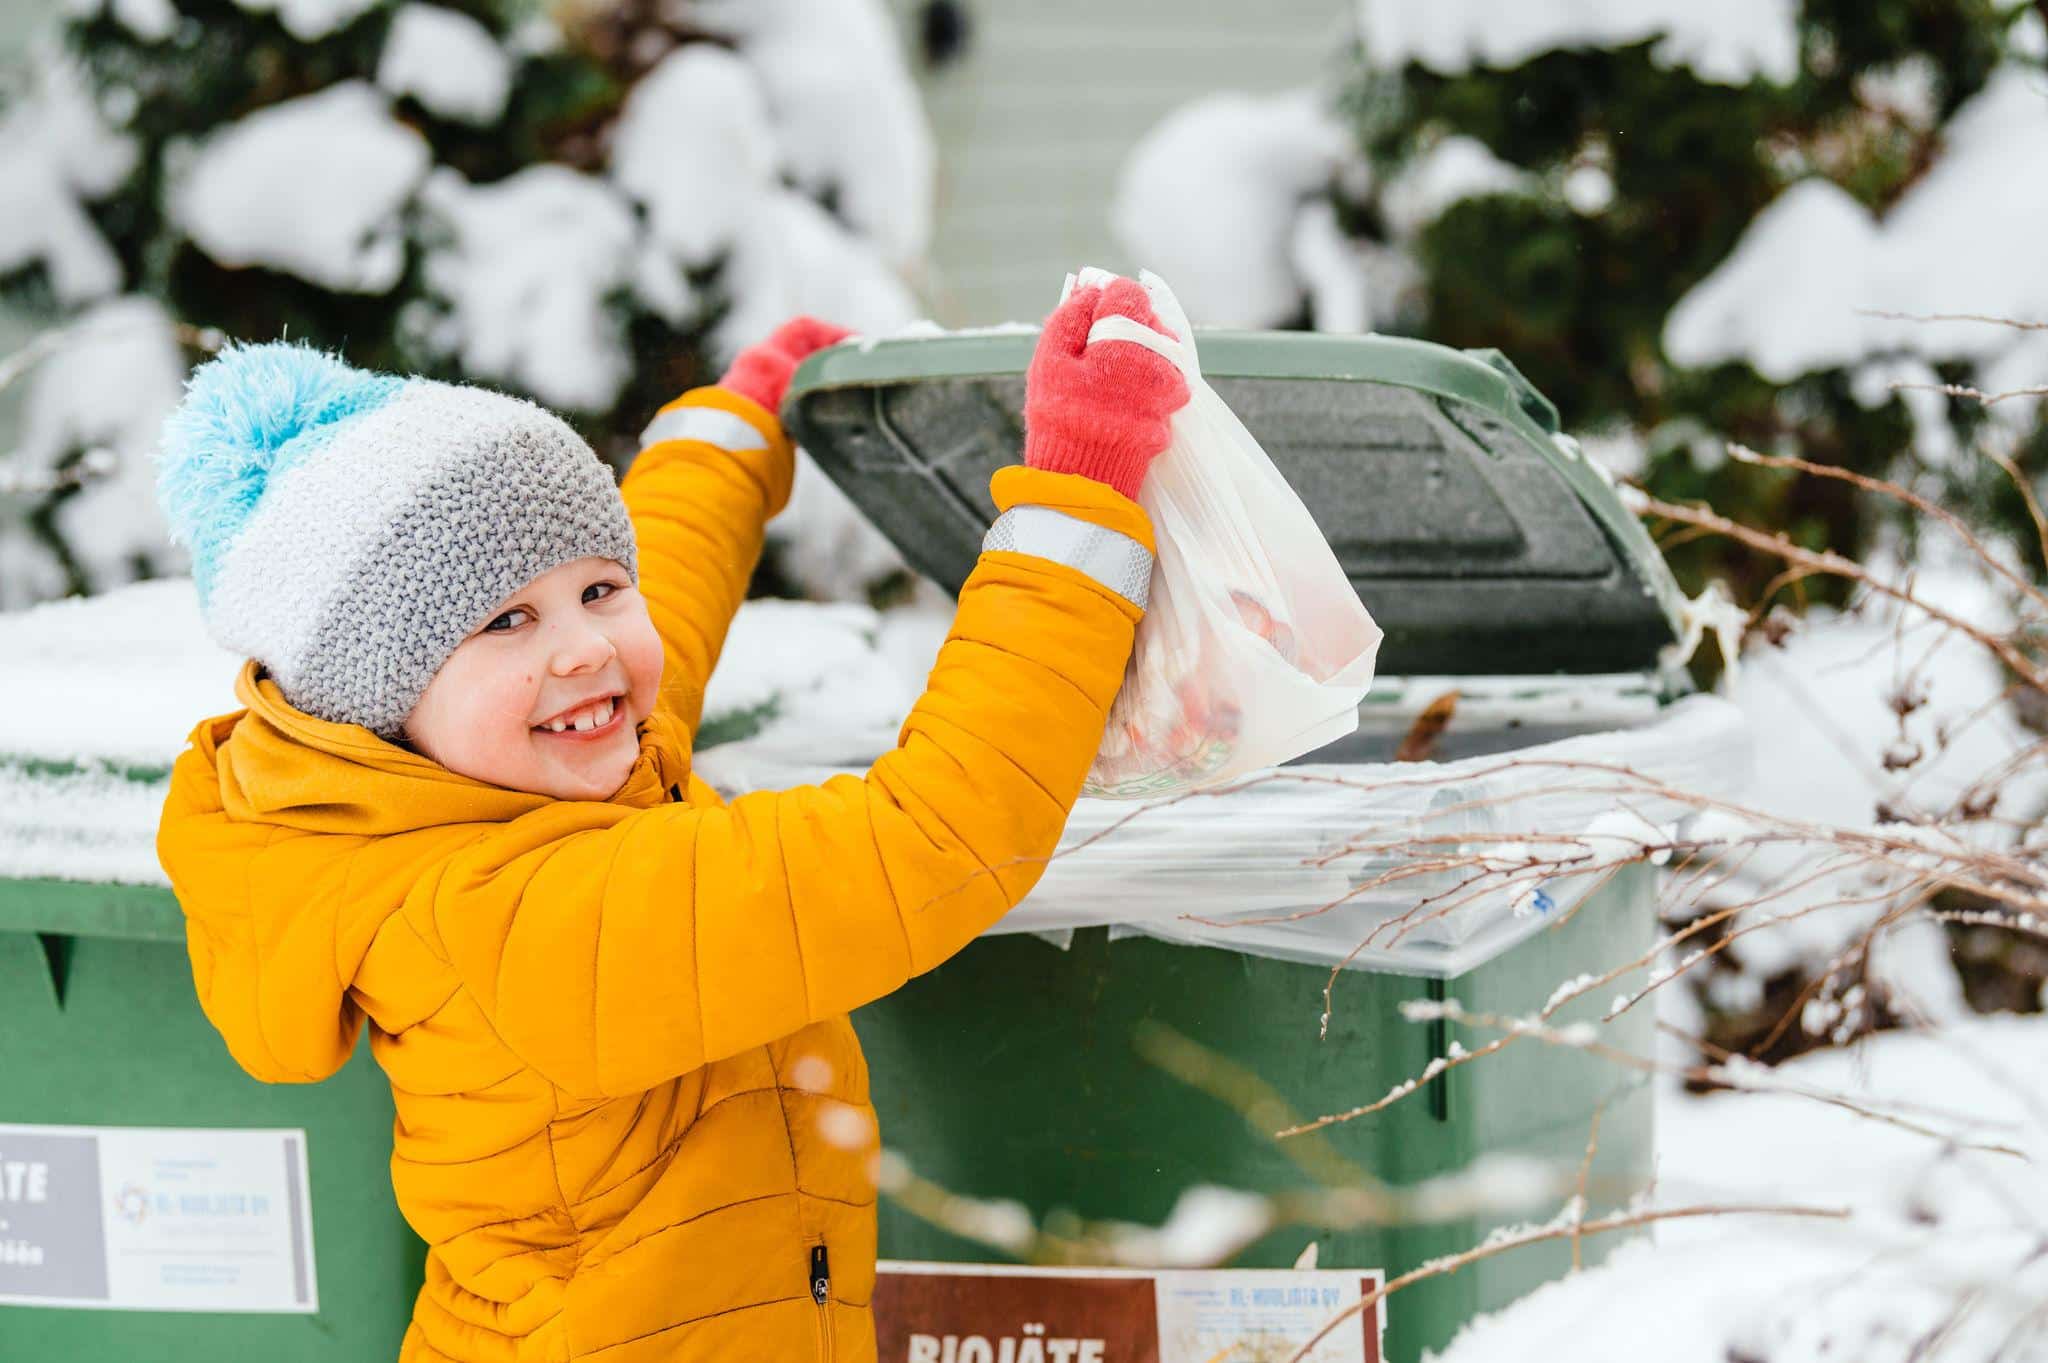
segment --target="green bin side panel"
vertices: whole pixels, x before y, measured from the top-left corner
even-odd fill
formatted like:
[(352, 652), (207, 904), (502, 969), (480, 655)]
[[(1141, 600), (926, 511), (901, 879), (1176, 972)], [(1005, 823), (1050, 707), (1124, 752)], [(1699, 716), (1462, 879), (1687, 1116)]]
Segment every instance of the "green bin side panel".
[[(1629, 868), (1584, 902), (1573, 916), (1484, 967), (1450, 982), (1354, 971), (1338, 979), (1328, 1040), (1317, 1039), (1326, 969), (1144, 939), (1109, 940), (1106, 929), (1077, 931), (1068, 950), (1022, 935), (987, 938), (854, 1018), (869, 1057), (883, 1140), (920, 1174), (959, 1194), (1020, 1200), (1041, 1217), (1060, 1208), (1087, 1218), (1161, 1224), (1182, 1191), (1199, 1184), (1269, 1192), (1313, 1186), (1307, 1175), (1230, 1105), (1188, 1086), (1142, 1058), (1133, 1040), (1142, 1023), (1162, 1024), (1264, 1080), (1300, 1115), (1321, 1115), (1378, 1099), (1441, 1053), (1457, 1030), (1402, 1019), (1402, 1002), (1449, 995), (1474, 1010), (1527, 1014), (1540, 1009), (1560, 982), (1639, 957), (1654, 940), (1653, 883), (1645, 868)], [(1382, 1112), (1328, 1130), (1334, 1150), (1381, 1179), (1402, 1184), (1457, 1171), (1485, 1152), (1535, 1156), (1577, 1171), (1594, 1110), (1605, 1105), (1588, 1197), (1594, 1209), (1618, 1206), (1649, 1183), (1652, 1147), (1652, 1094), (1640, 1078), (1577, 1052), (1527, 1041), (1451, 1072)], [(1443, 1345), (1472, 1314), (1497, 1308), (1570, 1268), (1569, 1245), (1522, 1250), (1407, 1289), (1388, 1302), (1388, 1358), (1405, 1363)], [(1439, 1224), (1338, 1231), (1298, 1225), (1275, 1231), (1233, 1260), (1238, 1267), (1289, 1267), (1313, 1238), (1321, 1267), (1382, 1267), (1392, 1276), (1477, 1243), (1499, 1222), (1548, 1219), (1555, 1205)], [(974, 1262), (1001, 1258), (986, 1247), (956, 1238), (884, 1200), (880, 1252), (887, 1258)], [(1648, 1007), (1604, 1029), (1604, 1041), (1647, 1055), (1652, 1039)], [(1562, 1020), (1597, 1015), (1615, 989), (1563, 1011)], [(1456, 1035), (1470, 1049), (1492, 1036)], [(1605, 1248), (1588, 1240), (1589, 1262)]]
[(424, 1248), (396, 1209), (389, 1176), (393, 1107), (387, 1083), (364, 1047), (338, 1075), (315, 1085), (266, 1085), (240, 1070), (198, 1006), (183, 943), (101, 937), (64, 938), (64, 989), (59, 1005), (46, 937), (0, 930), (0, 999), (6, 1002), (7, 1025), (0, 1028), (0, 1122), (56, 1125), (287, 1128), (305, 1129), (320, 1311), (316, 1314), (163, 1313), (0, 1306), (0, 1359), (217, 1363), (225, 1359), (366, 1363), (395, 1358), (423, 1275)]

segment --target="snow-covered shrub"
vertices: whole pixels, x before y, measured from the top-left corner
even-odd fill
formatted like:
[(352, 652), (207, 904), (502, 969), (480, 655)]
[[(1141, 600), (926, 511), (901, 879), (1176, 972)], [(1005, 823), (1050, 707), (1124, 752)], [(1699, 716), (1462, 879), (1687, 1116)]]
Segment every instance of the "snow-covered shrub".
[[(1568, 0), (1540, 5), (1356, 0), (1357, 44), (1333, 87), (1276, 98), (1210, 95), (1163, 120), (1126, 163), (1112, 223), (1137, 260), (1172, 259), (1199, 323), (1404, 331), (1458, 346), (1499, 347), (1550, 397), (1599, 458), (1666, 497), (1708, 499), (1727, 513), (1785, 529), (1803, 543), (1859, 553), (1885, 531), (1911, 533), (1911, 518), (1884, 517), (1846, 486), (1810, 486), (1723, 458), (1722, 437), (1888, 476), (1907, 470), (2030, 538), (2024, 511), (1986, 461), (1956, 457), (1990, 427), (2036, 467), (2048, 452), (2034, 403), (1986, 407), (1933, 390), (1960, 381), (1993, 393), (2037, 383), (2048, 369), (2048, 334), (1961, 322), (1932, 326), (1873, 313), (2048, 317), (2048, 263), (2032, 228), (2048, 210), (2048, 33), (2036, 6), (1758, 1), (1719, 5)], [(1744, 600), (1776, 570), (1741, 547), (1695, 538), (1669, 549), (1688, 594), (1723, 576)]]
[[(416, 0), (71, 0), (28, 88), (0, 103), (0, 174), (10, 191), (0, 235), (0, 297), (66, 331), (17, 377), (31, 388), (22, 448), (0, 454), (0, 543), (11, 566), (0, 604), (101, 587), (177, 566), (148, 507), (146, 465), (154, 423), (178, 397), (183, 363), (202, 357), (200, 336), (305, 337), (368, 367), (485, 383), (531, 397), (567, 415), (606, 457), (623, 461), (655, 408), (791, 313), (813, 312), (865, 331), (892, 331), (919, 315), (908, 284), (930, 237), (933, 143), (881, 0), (847, 0), (822, 15), (801, 4), (602, 4), (544, 15), (517, 4), (435, 5)], [(785, 589), (857, 597), (901, 568), (885, 542), (807, 466), (805, 512), (775, 537), (802, 552), (770, 567)]]

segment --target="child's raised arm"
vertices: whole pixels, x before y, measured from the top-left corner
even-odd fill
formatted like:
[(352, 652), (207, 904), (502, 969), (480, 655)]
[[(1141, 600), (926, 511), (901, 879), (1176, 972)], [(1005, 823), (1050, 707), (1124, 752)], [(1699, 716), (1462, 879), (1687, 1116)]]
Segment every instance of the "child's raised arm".
[(406, 912), (451, 963), (499, 1035), (520, 1056), (571, 1093), (626, 1094), (861, 1006), (943, 961), (1004, 915), (1038, 880), (1094, 757), (1141, 618), (1153, 544), (1145, 513), (1117, 487), (1134, 488), (1187, 391), (1168, 361), (1128, 343), (1082, 357), (1091, 316), (1113, 309), (1151, 320), (1142, 293), (1078, 296), (1049, 322), (1033, 372), (1027, 462), (997, 474), (991, 490), (1002, 513), (962, 594), (953, 628), (898, 742), (864, 777), (839, 776), (821, 786), (745, 795), (727, 809), (670, 805), (639, 811), (569, 802), (533, 812), (490, 833), (417, 888)]
[(774, 415), (793, 369), (806, 355), (847, 335), (842, 329), (806, 317), (783, 325), (765, 341), (742, 352), (716, 386), (692, 390), (661, 409), (643, 435), (643, 447), (620, 488), (636, 531), (640, 558), (640, 586), (665, 649), (662, 702), (693, 735), (701, 717), (704, 690), (763, 548), (765, 522), (787, 505), (794, 474), (794, 451)]

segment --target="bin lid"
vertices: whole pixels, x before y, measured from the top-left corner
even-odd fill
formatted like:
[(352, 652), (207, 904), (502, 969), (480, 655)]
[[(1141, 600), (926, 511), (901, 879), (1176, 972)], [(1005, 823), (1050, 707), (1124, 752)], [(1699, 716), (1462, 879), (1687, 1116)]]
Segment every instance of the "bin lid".
[[(1203, 376), (1248, 427), (1304, 501), (1385, 635), (1379, 654), (1380, 673), (1519, 674), (1652, 671), (1660, 649), (1675, 639), (1682, 597), (1656, 548), (1605, 477), (1559, 429), (1556, 409), (1497, 351), (1462, 351), (1406, 337), (1197, 330)], [(991, 474), (1021, 457), (1023, 386), (1037, 331), (1023, 327), (867, 341), (812, 355), (794, 376), (781, 415), (796, 439), (919, 571), (956, 593), (971, 570), (996, 511), (987, 491)]]

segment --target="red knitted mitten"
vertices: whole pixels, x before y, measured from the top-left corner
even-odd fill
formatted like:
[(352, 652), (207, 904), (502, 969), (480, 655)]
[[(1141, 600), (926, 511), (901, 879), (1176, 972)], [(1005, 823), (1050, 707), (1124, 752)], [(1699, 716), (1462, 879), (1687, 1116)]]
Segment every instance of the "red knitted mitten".
[(1089, 329), (1102, 316), (1119, 313), (1166, 335), (1141, 284), (1121, 277), (1103, 288), (1077, 289), (1047, 318), (1026, 376), (1024, 460), (1030, 467), (1089, 476), (1135, 499), (1150, 463), (1170, 443), (1170, 417), (1190, 398), (1186, 382), (1173, 362), (1141, 345), (1121, 340), (1087, 344)]
[(777, 413), (793, 373), (803, 360), (815, 351), (835, 344), (853, 333), (843, 328), (805, 315), (782, 324), (765, 340), (741, 351), (716, 385), (749, 398), (771, 413)]

